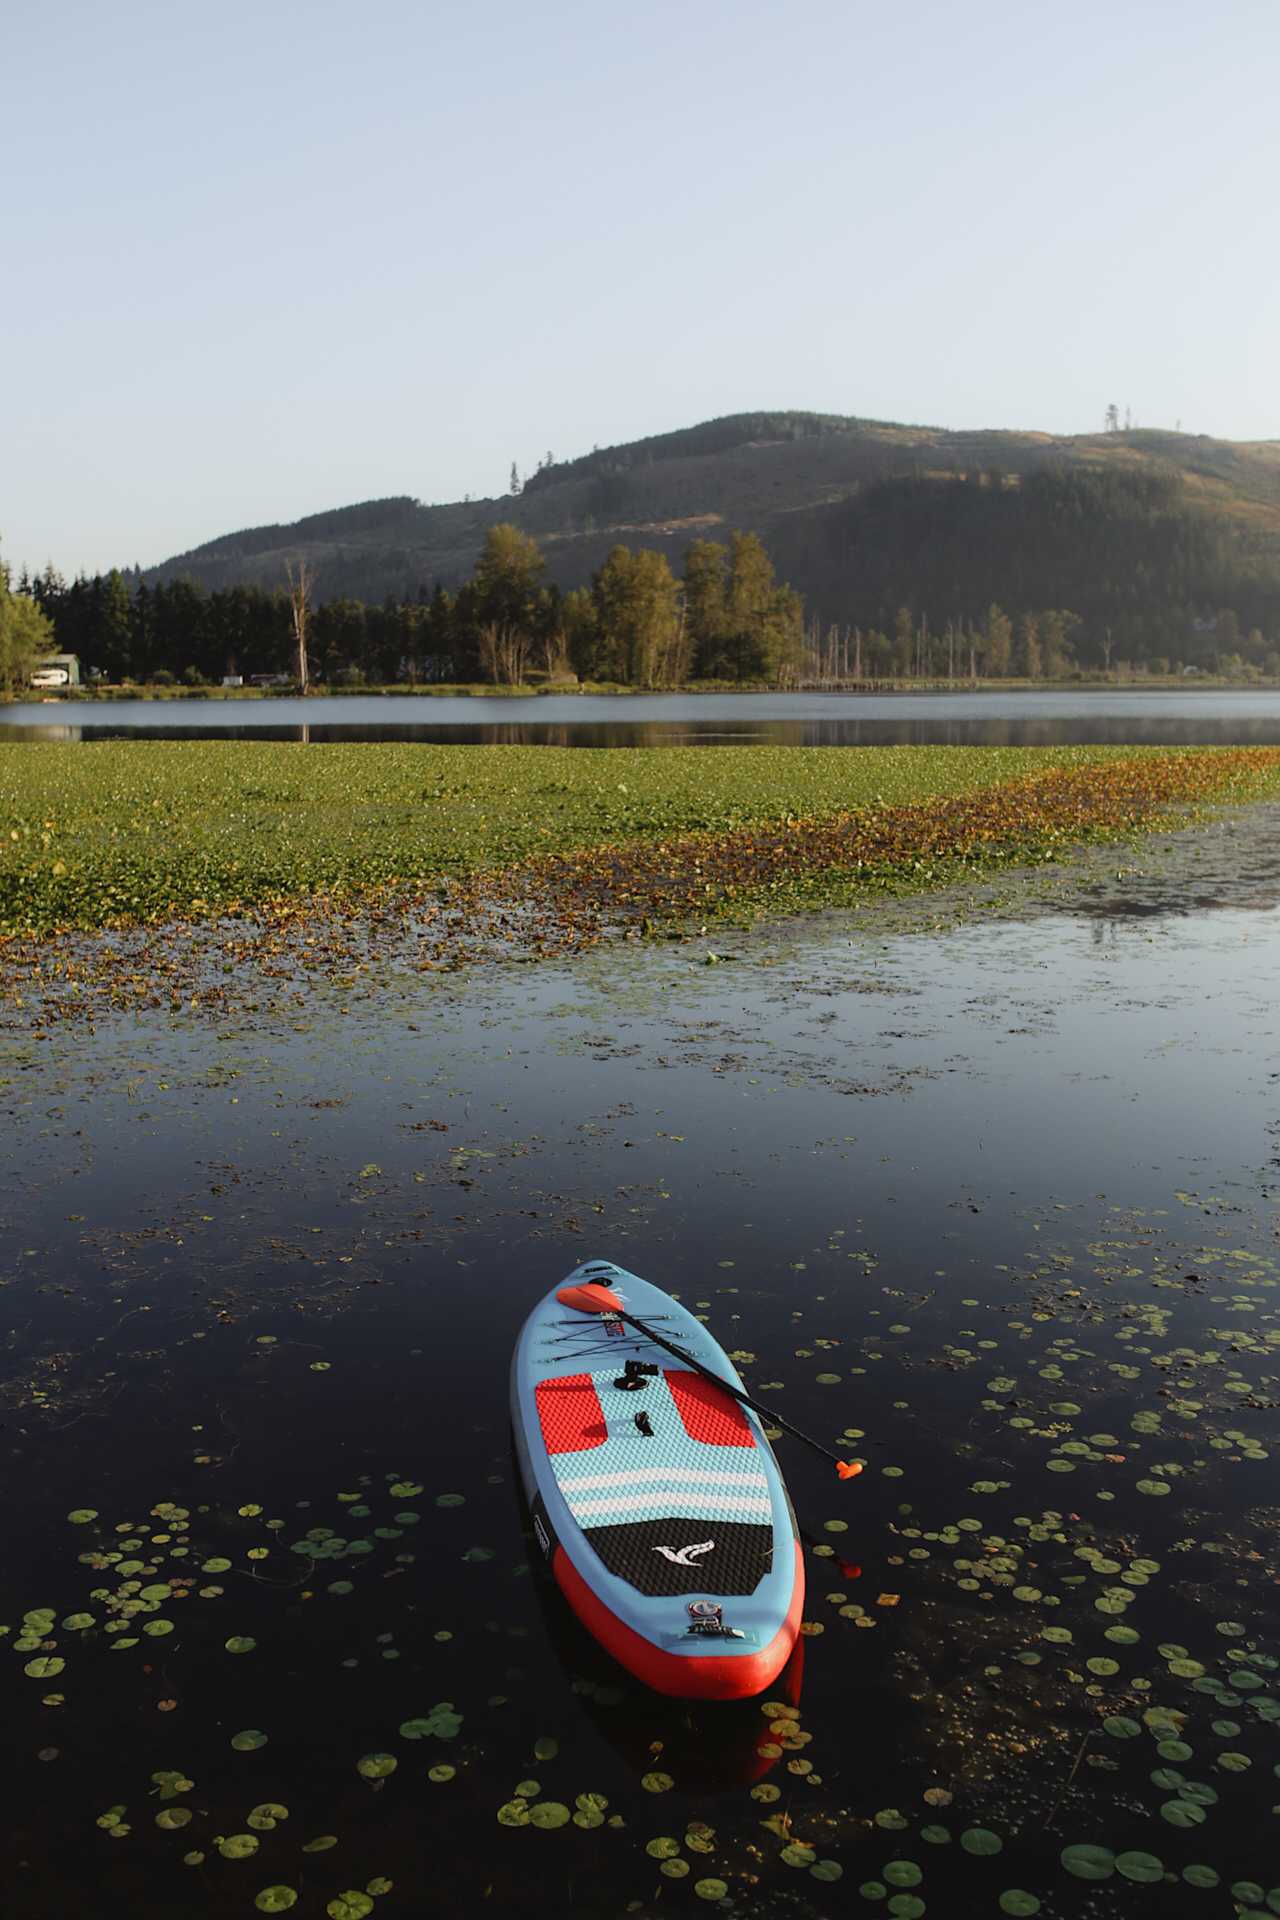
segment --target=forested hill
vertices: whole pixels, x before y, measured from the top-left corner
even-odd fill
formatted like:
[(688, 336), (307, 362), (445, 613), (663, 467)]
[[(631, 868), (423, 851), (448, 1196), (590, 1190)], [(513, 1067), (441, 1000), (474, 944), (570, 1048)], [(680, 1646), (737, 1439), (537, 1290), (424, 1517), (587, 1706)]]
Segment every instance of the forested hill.
[(412, 599), (469, 578), (488, 527), (507, 520), (536, 536), (545, 552), (548, 578), (564, 589), (585, 584), (617, 542), (663, 550), (677, 573), (690, 540), (756, 530), (818, 620), (886, 626), (902, 604), (935, 621), (976, 616), (990, 604), (1070, 607), (1091, 623), (1233, 606), (1245, 624), (1274, 631), (1280, 619), (1280, 442), (1228, 442), (1201, 436), (1134, 430), (1061, 438), (1038, 432), (950, 431), (806, 412), (742, 414), (559, 462), (547, 456), (517, 491), (478, 501), (427, 506), (404, 495), (223, 536), (149, 571), (149, 581), (185, 576), (209, 586), (282, 584), (286, 559), (305, 557), (314, 565), (322, 598)]

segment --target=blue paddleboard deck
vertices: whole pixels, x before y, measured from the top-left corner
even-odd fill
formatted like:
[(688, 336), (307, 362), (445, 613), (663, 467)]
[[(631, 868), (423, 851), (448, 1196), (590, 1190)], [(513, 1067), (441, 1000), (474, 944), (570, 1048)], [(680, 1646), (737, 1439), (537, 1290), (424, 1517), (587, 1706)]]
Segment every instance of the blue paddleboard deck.
[(611, 1263), (595, 1260), (579, 1267), (533, 1309), (519, 1337), (512, 1363), (511, 1399), (516, 1448), (537, 1540), (563, 1593), (584, 1625), (620, 1663), (657, 1692), (688, 1698), (745, 1698), (767, 1689), (789, 1660), (799, 1631), (804, 1595), (803, 1563), (790, 1503), (760, 1418), (717, 1385), (611, 1313), (584, 1312), (564, 1303), (565, 1291), (593, 1284), (607, 1288), (631, 1313), (729, 1386), (743, 1388), (738, 1372), (706, 1328), (671, 1296)]

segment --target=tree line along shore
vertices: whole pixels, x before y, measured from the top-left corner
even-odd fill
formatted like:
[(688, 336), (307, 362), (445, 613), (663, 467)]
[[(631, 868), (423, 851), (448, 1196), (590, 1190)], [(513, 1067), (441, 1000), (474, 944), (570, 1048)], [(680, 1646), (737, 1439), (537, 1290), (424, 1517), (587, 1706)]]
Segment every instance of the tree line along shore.
[(880, 624), (823, 621), (807, 615), (801, 594), (778, 580), (766, 545), (752, 532), (690, 542), (677, 577), (663, 552), (617, 544), (586, 586), (564, 591), (545, 579), (545, 557), (535, 538), (509, 523), (489, 527), (473, 576), (454, 592), (439, 584), (414, 598), (371, 605), (349, 598), (327, 599), (302, 558), (281, 590), (241, 585), (208, 589), (184, 577), (151, 583), (118, 571), (67, 581), (53, 569), (14, 581), (0, 568), (0, 692), (25, 692), (41, 655), (74, 656), (89, 687), (221, 689), (227, 681), (334, 689), (466, 687), (505, 689), (591, 685), (616, 688), (767, 687), (1070, 682), (1098, 678), (1172, 679), (1190, 673), (1257, 682), (1280, 675), (1280, 647), (1229, 607), (1196, 614), (1187, 608), (1169, 628), (1169, 652), (1124, 654), (1125, 629), (1088, 620), (1064, 605), (987, 606), (941, 619), (902, 603)]

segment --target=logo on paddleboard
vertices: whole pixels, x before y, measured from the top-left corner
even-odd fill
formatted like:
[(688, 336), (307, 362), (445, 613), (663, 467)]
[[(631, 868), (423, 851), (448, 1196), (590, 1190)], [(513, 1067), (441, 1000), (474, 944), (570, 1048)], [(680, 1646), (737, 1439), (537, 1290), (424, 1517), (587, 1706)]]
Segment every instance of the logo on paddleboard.
[(662, 1544), (651, 1549), (659, 1553), (674, 1565), (687, 1568), (694, 1566), (693, 1556), (704, 1554), (714, 1549), (715, 1543), (712, 1539), (704, 1543), (688, 1545), (677, 1550)]

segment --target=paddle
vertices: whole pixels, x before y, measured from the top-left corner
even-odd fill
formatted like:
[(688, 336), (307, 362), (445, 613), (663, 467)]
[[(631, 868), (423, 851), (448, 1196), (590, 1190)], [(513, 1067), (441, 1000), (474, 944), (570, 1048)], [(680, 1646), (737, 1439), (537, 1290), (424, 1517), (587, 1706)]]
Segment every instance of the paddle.
[(625, 1310), (616, 1294), (598, 1281), (559, 1289), (556, 1296), (560, 1304), (583, 1313), (614, 1315), (741, 1403), (813, 1449), (834, 1465), (838, 1476), (845, 1480), (858, 1476), (863, 1470), (860, 1463), (843, 1461), (819, 1442), (796, 1427), (774, 1410), (763, 1405), (710, 1370), (686, 1351)]

